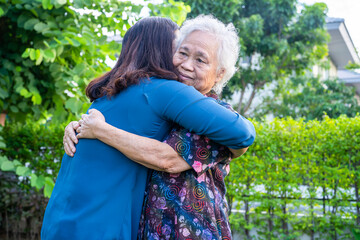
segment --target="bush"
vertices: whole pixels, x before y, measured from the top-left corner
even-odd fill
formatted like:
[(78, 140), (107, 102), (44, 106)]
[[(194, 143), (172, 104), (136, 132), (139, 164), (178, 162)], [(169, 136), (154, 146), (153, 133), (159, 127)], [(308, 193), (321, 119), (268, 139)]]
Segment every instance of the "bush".
[(255, 142), (244, 156), (232, 162), (230, 175), (227, 179), (229, 201), (233, 203), (238, 213), (231, 216), (232, 228), (238, 230), (248, 239), (252, 239), (255, 231), (260, 239), (289, 239), (296, 239), (300, 236), (305, 234), (314, 239), (318, 234), (323, 239), (347, 239), (351, 238), (349, 230), (360, 226), (360, 204), (359, 200), (360, 174), (360, 115), (353, 118), (342, 116), (337, 119), (331, 119), (327, 117), (322, 121), (315, 120), (307, 122), (302, 120), (296, 121), (292, 119), (275, 119), (271, 122), (261, 123), (255, 123), (257, 137)]
[[(39, 238), (42, 221), (47, 202), (53, 188), (54, 182), (60, 167), (60, 160), (64, 153), (62, 143), (64, 125), (57, 125), (53, 124), (43, 125), (29, 121), (27, 121), (25, 125), (16, 123), (8, 125), (2, 129), (1, 135), (3, 144), (0, 144), (2, 148), (0, 160), (0, 178), (0, 240), (5, 233), (8, 237), (30, 239)], [(44, 195), (36, 190), (44, 189)]]

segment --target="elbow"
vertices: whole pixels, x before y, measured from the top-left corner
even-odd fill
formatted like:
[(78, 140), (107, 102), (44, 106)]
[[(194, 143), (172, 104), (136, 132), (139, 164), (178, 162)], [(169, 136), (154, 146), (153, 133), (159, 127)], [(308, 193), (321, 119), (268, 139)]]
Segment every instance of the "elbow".
[(252, 123), (251, 122), (247, 122), (249, 123), (247, 127), (245, 129), (243, 128), (239, 128), (238, 136), (238, 143), (235, 147), (234, 145), (234, 149), (240, 149), (247, 148), (254, 143), (256, 135), (255, 129)]
[(247, 148), (254, 143), (256, 135), (255, 130), (251, 132), (248, 134), (248, 137), (246, 141), (246, 146), (243, 146)]
[(180, 170), (176, 161), (174, 161), (167, 159), (162, 166), (163, 166), (162, 171), (172, 174), (176, 174), (181, 172), (181, 170)]
[(162, 156), (161, 159), (159, 166), (160, 170), (161, 171), (166, 172), (172, 174), (180, 173), (181, 172), (178, 158), (180, 157), (174, 151), (174, 154), (167, 154)]

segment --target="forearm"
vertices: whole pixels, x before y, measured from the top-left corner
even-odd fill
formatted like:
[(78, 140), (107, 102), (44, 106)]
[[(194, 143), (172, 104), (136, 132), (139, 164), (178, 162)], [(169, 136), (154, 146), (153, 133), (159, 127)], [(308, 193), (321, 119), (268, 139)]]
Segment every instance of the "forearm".
[(144, 166), (155, 170), (173, 173), (181, 172), (191, 168), (182, 157), (177, 154), (170, 146), (157, 140), (144, 137), (121, 130), (106, 123), (104, 123), (97, 127), (95, 134), (97, 139), (117, 149), (130, 159)]
[(247, 151), (248, 147), (240, 149), (233, 149), (229, 148), (229, 149), (232, 154), (232, 158), (236, 158), (241, 156), (242, 155)]

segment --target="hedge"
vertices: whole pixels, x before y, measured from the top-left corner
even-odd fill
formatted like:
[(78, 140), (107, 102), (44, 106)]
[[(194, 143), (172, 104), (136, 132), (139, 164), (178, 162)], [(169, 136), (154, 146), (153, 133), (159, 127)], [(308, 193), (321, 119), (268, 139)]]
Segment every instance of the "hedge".
[[(243, 239), (297, 239), (301, 236), (306, 235), (313, 239), (350, 239), (359, 232), (360, 220), (360, 201), (359, 197), (360, 177), (360, 116), (352, 118), (343, 116), (335, 120), (325, 117), (323, 121), (308, 121), (288, 119), (277, 119), (267, 122), (254, 122), (257, 133), (256, 140), (245, 155), (232, 161), (230, 175), (226, 178), (228, 191), (227, 195), (232, 211), (230, 218), (233, 231), (239, 233)], [(29, 122), (24, 125), (10, 124), (2, 130), (0, 140), (0, 213), (0, 234), (24, 235), (37, 237), (40, 229), (42, 217), (48, 199), (44, 195), (49, 196), (60, 165), (60, 160), (63, 154), (62, 141), (64, 125), (42, 125)]]
[(1, 130), (0, 144), (0, 239), (39, 239), (42, 220), (48, 199), (50, 197), (54, 182), (60, 167), (60, 161), (63, 154), (62, 140), (64, 128), (64, 125), (46, 125), (27, 121), (26, 124), (8, 124)]
[(360, 201), (359, 197), (360, 177), (360, 116), (349, 118), (342, 116), (336, 120), (325, 117), (323, 121), (308, 121), (288, 119), (276, 119), (266, 123), (255, 123), (257, 134), (256, 141), (244, 156), (233, 160), (229, 177), (227, 179), (227, 196), (233, 207), (233, 213), (230, 217), (232, 229), (237, 231), (246, 239), (297, 239), (301, 236), (307, 235), (311, 239), (352, 239), (351, 230), (357, 233), (360, 223)]

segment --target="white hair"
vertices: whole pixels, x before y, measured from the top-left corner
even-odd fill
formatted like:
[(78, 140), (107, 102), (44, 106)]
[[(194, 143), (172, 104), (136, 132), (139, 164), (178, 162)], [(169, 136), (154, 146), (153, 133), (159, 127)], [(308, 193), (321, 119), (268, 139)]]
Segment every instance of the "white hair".
[(236, 29), (232, 23), (226, 25), (211, 15), (200, 15), (196, 17), (197, 18), (186, 20), (180, 29), (180, 34), (177, 40), (177, 50), (181, 44), (188, 35), (194, 31), (203, 31), (208, 32), (214, 35), (219, 42), (219, 47), (217, 52), (218, 64), (218, 71), (223, 68), (225, 71), (223, 78), (219, 82), (215, 84), (212, 90), (219, 94), (227, 83), (235, 73), (237, 69), (236, 64), (238, 58), (239, 52), (239, 40)]

